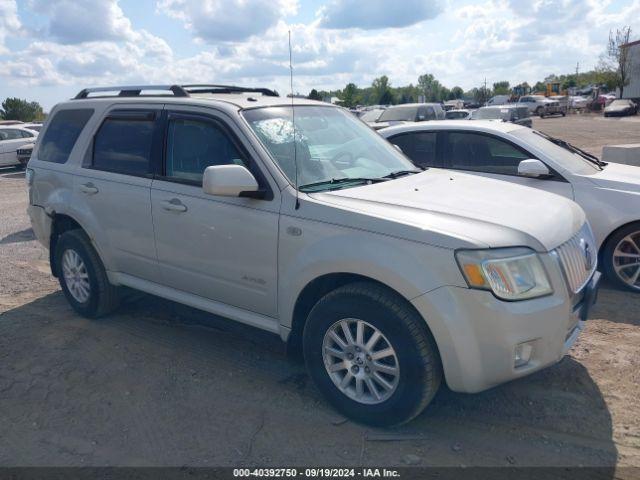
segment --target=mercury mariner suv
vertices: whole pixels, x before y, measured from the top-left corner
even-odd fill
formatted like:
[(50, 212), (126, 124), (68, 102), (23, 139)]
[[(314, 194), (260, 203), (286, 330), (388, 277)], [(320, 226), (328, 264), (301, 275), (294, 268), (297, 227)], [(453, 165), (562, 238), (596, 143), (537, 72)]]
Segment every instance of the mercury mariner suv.
[(124, 286), (159, 296), (279, 334), (292, 351), (303, 355), (311, 377), (333, 405), (350, 418), (377, 426), (404, 423), (419, 414), (434, 396), (443, 379), (454, 392), (477, 392), (557, 363), (578, 337), (597, 291), (596, 244), (582, 209), (573, 201), (551, 193), (463, 173), (416, 167), (397, 149), (344, 109), (319, 102), (279, 97), (273, 90), (210, 85), (89, 88), (52, 109), (28, 164), (29, 214), (37, 238), (50, 252), (51, 268), (71, 306), (81, 315), (95, 319), (114, 310)]

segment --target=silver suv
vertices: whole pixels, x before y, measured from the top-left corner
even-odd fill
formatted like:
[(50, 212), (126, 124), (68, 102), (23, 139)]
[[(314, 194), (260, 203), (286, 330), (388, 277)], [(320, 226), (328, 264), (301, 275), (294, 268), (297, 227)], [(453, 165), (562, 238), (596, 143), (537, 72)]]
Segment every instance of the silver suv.
[(558, 362), (577, 338), (595, 296), (597, 279), (592, 232), (579, 205), (557, 195), (504, 182), (436, 169), (422, 171), (385, 140), (344, 109), (318, 102), (286, 99), (269, 90), (210, 85), (118, 87), (87, 90), (53, 108), (28, 164), (29, 214), (38, 239), (50, 250), (51, 268), (72, 308), (90, 319), (108, 314), (119, 304), (121, 286), (137, 289), (279, 334), (294, 352), (303, 353), (311, 378), (337, 409), (357, 421), (378, 425), (400, 424), (419, 414), (434, 396), (443, 378), (453, 391), (474, 393)]

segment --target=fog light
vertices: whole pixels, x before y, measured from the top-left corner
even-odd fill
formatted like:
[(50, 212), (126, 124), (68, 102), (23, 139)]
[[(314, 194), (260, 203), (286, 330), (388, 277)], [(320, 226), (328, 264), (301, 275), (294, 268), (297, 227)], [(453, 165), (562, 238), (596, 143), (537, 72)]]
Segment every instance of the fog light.
[(514, 358), (514, 368), (522, 367), (528, 364), (531, 358), (533, 350), (532, 344), (526, 342), (520, 344), (515, 347)]

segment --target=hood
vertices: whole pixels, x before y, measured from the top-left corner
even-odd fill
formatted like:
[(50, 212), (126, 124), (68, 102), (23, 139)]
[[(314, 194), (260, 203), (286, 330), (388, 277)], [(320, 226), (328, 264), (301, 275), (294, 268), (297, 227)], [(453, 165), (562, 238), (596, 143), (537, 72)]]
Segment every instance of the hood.
[(635, 192), (640, 192), (640, 167), (615, 163), (609, 163), (603, 170), (593, 175), (585, 176), (591, 181), (600, 187), (613, 190)]
[(581, 208), (571, 200), (536, 189), (478, 176), (435, 169), (431, 169), (424, 172), (381, 183), (346, 189), (312, 194), (312, 198), (352, 211), (358, 211), (365, 215), (364, 219), (348, 220), (351, 226), (450, 248), (475, 248), (521, 246), (528, 246), (538, 251), (549, 251), (569, 239), (585, 223), (585, 215)]
[(633, 107), (630, 105), (615, 105), (611, 104), (611, 105), (606, 106), (604, 110), (606, 112), (620, 112), (629, 110), (633, 110)]

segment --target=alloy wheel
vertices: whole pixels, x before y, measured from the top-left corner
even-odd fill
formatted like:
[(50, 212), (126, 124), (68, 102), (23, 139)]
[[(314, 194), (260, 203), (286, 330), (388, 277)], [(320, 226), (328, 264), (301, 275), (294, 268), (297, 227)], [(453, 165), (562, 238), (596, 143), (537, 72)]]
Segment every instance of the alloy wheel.
[(640, 231), (636, 231), (621, 239), (614, 250), (613, 255), (613, 265), (616, 275), (625, 283), (632, 288), (640, 290)]
[(400, 369), (398, 360), (395, 350), (389, 341), (379, 329), (364, 320), (349, 318), (345, 318), (337, 321), (328, 329), (324, 337), (322, 351), (325, 367), (335, 386), (348, 397), (363, 404), (376, 404), (384, 402), (391, 397), (396, 390), (400, 379)]
[(84, 303), (88, 301), (90, 297), (91, 289), (89, 279), (88, 272), (83, 260), (75, 250), (68, 249), (63, 253), (62, 262), (62, 266), (63, 274), (67, 288), (75, 300), (80, 303)]

